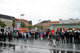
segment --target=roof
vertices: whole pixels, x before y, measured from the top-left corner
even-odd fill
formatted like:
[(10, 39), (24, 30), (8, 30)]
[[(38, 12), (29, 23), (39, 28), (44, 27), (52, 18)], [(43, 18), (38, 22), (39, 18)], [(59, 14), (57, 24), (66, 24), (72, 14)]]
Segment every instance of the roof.
[(59, 21), (49, 21), (49, 23), (54, 23), (52, 24), (56, 23), (59, 23)]
[(19, 22), (21, 21), (28, 22), (28, 21), (24, 19), (20, 19), (16, 18), (16, 21)]
[(59, 21), (54, 21), (47, 20), (43, 21), (39, 23), (35, 24), (36, 25), (44, 23), (55, 24), (59, 24)]
[(11, 20), (15, 19), (15, 17), (6, 15), (0, 14), (0, 18), (5, 19), (7, 19)]
[(46, 23), (50, 21), (51, 20), (46, 20), (44, 21), (40, 22), (42, 23)]
[(73, 24), (53, 24), (50, 26), (54, 26), (59, 25), (57, 26), (62, 25), (80, 25), (80, 24), (75, 24), (77, 23)]

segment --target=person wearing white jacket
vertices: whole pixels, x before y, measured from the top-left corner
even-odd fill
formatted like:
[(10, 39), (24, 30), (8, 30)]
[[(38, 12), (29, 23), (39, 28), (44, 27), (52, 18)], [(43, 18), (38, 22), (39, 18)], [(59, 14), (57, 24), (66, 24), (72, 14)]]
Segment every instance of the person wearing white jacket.
[(26, 33), (24, 31), (24, 41), (28, 40), (26, 38)]

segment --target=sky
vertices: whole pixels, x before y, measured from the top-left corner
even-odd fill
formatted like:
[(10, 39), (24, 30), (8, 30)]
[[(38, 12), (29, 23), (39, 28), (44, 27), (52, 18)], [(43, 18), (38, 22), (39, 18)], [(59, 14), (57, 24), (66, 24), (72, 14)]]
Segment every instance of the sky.
[[(44, 20), (58, 21), (60, 19), (67, 20), (65, 19), (76, 18), (74, 19), (79, 18), (80, 18), (80, 0), (0, 0), (0, 14), (3, 14), (13, 16), (16, 18), (25, 19), (30, 21), (31, 19), (34, 26), (34, 24), (35, 24)], [(20, 18), (20, 14), (24, 14), (24, 16), (21, 16)], [(40, 19), (41, 21), (39, 21)]]

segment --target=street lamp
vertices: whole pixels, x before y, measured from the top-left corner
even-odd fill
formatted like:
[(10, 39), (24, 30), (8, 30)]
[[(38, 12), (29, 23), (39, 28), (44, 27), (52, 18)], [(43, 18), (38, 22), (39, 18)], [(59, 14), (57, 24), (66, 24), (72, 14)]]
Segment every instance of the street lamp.
[[(22, 23), (21, 15), (22, 16), (24, 17), (24, 14), (20, 14), (21, 23)], [(21, 28), (21, 24), (20, 25)]]
[(40, 21), (42, 20), (39, 20), (38, 28), (40, 32)]

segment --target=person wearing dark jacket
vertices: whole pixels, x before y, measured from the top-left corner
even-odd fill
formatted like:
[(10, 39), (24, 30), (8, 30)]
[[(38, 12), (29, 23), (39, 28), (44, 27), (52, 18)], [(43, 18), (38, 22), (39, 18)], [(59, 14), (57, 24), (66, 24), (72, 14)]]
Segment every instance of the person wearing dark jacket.
[(3, 41), (6, 41), (6, 36), (3, 32), (2, 34), (3, 38)]
[(69, 31), (65, 31), (64, 36), (65, 34), (65, 42), (68, 43), (69, 43)]
[(63, 43), (65, 42), (65, 38), (64, 40), (65, 36), (64, 33), (66, 32), (61, 32), (61, 36), (62, 42)]
[(75, 31), (74, 42), (76, 45), (78, 43), (78, 39), (79, 33), (78, 31)]
[(12, 36), (11, 31), (8, 35), (8, 41), (11, 41), (12, 40)]
[(70, 31), (69, 35), (70, 39), (70, 43), (74, 42), (73, 41), (74, 36), (74, 32), (72, 31)]
[(38, 37), (38, 32), (36, 30), (35, 35), (35, 39), (39, 38)]
[(78, 42), (80, 45), (80, 30), (79, 33), (78, 38)]

